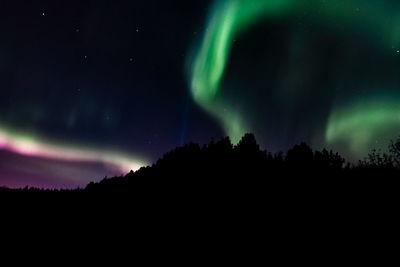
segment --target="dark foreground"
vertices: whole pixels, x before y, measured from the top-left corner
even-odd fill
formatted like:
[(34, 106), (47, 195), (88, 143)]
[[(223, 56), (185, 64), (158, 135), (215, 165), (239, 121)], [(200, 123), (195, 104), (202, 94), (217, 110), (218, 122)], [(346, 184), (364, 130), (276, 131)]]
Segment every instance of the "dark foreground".
[(311, 206), (318, 205), (323, 200), (326, 205), (333, 205), (353, 199), (368, 201), (378, 197), (382, 200), (386, 198), (396, 198), (399, 184), (400, 168), (400, 142), (393, 144), (391, 154), (385, 154), (372, 151), (368, 158), (355, 165), (350, 165), (337, 153), (330, 151), (314, 151), (304, 143), (294, 147), (285, 154), (281, 153), (273, 155), (265, 151), (261, 151), (253, 135), (247, 133), (237, 146), (233, 146), (228, 138), (202, 146), (191, 143), (167, 153), (154, 164), (121, 177), (107, 178), (98, 183), (90, 183), (84, 189), (68, 190), (42, 190), (28, 187), (15, 190), (0, 188), (0, 196), (14, 195), (19, 199), (27, 198), (60, 199), (68, 199), (72, 201), (83, 198), (92, 198), (104, 202), (121, 201), (120, 205), (133, 204), (140, 206), (153, 205), (158, 206), (189, 207), (212, 205), (214, 210), (219, 205), (225, 205), (224, 210), (242, 208), (246, 210), (258, 209), (268, 203), (297, 205), (301, 203)]
[(232, 263), (245, 266), (280, 263), (276, 265), (301, 264), (358, 263), (367, 261), (381, 265), (395, 253), (399, 232), (399, 170), (392, 161), (370, 159), (355, 166), (345, 165), (345, 161), (337, 154), (328, 151), (314, 152), (304, 144), (297, 146), (285, 155), (272, 155), (260, 150), (252, 135), (246, 135), (238, 146), (233, 147), (228, 138), (201, 148), (193, 143), (168, 153), (154, 165), (122, 177), (117, 177), (90, 184), (84, 189), (57, 191), (24, 188), (20, 190), (0, 189), (0, 199), (2, 207), (2, 223), (10, 223), (19, 230), (11, 233), (34, 233), (36, 242), (49, 234), (57, 242), (68, 242), (86, 254), (88, 249), (93, 247), (102, 251), (100, 258), (112, 255), (113, 264), (120, 262), (137, 262), (142, 257), (149, 263), (180, 263), (221, 264)]

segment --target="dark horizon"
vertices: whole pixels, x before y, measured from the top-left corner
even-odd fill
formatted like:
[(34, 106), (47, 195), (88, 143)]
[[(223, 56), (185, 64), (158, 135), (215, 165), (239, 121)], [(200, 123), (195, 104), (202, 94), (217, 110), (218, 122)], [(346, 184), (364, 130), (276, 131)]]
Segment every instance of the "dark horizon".
[[(67, 183), (65, 187), (55, 186), (48, 186), (51, 181), (44, 181), (35, 185), (26, 183), (14, 186), (0, 186), (0, 190), (15, 189), (25, 192), (44, 192), (42, 190), (69, 191), (104, 192), (112, 191), (113, 193), (140, 190), (140, 188), (149, 184), (158, 187), (163, 184), (168, 187), (176, 186), (183, 189), (189, 184), (201, 182), (207, 184), (240, 181), (244, 183), (255, 180), (263, 183), (282, 182), (286, 179), (297, 179), (309, 182), (315, 179), (322, 183), (329, 183), (332, 178), (336, 179), (342, 183), (351, 183), (358, 182), (359, 177), (365, 181), (378, 179), (377, 174), (390, 178), (397, 177), (400, 173), (400, 136), (396, 143), (392, 141), (388, 147), (388, 153), (373, 149), (367, 157), (352, 164), (338, 153), (331, 150), (314, 150), (304, 142), (296, 145), (286, 152), (272, 153), (266, 150), (262, 150), (253, 134), (248, 133), (243, 136), (237, 145), (233, 145), (230, 138), (226, 137), (219, 140), (212, 139), (208, 144), (198, 144), (191, 142), (167, 152), (151, 165), (143, 166), (136, 171), (132, 171), (115, 176), (91, 180), (86, 184), (77, 184), (74, 188)], [(70, 182), (77, 174), (71, 173), (65, 180)]]

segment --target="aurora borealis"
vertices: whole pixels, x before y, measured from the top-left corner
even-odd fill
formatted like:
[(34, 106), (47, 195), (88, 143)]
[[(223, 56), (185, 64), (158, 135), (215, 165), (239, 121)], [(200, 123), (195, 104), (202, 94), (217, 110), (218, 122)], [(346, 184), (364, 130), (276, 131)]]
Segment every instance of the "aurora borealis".
[(387, 91), (380, 95), (376, 95), (360, 97), (357, 101), (343, 107), (338, 107), (333, 111), (328, 120), (325, 139), (328, 144), (335, 144), (340, 147), (340, 142), (344, 143), (347, 149), (355, 155), (366, 155), (372, 148), (385, 150), (387, 148), (388, 140), (394, 140), (396, 137), (396, 133), (400, 132), (400, 97), (399, 93)]
[[(233, 40), (248, 28), (261, 20), (269, 20), (301, 14), (310, 14), (312, 18), (323, 24), (333, 20), (340, 24), (346, 25), (346, 30), (352, 29), (371, 35), (374, 42), (378, 43), (382, 41), (380, 49), (392, 52), (394, 48), (398, 48), (400, 39), (400, 20), (398, 7), (393, 9), (393, 1), (367, 1), (352, 0), (348, 1), (342, 0), (321, 1), (305, 0), (255, 0), (251, 1), (245, 0), (221, 0), (216, 2), (203, 40), (192, 67), (191, 76), (191, 85), (193, 97), (202, 107), (220, 120), (226, 132), (234, 142), (238, 141), (244, 133), (254, 131), (246, 125), (241, 115), (237, 113), (225, 101), (216, 99), (220, 85), (228, 60)], [(354, 121), (358, 124), (363, 120), (368, 121), (369, 114), (359, 116), (353, 120), (343, 119), (349, 122)], [(383, 119), (397, 125), (398, 121), (391, 118), (394, 112), (385, 110), (389, 114)], [(331, 132), (335, 125), (327, 125), (327, 142), (331, 142)], [(371, 105), (367, 113), (380, 113), (382, 110), (374, 111), (375, 107)], [(364, 147), (375, 135), (369, 133), (370, 138), (363, 143)], [(375, 122), (380, 123), (381, 119), (376, 119)], [(365, 114), (365, 110), (358, 112)], [(366, 133), (360, 135), (365, 137)], [(331, 30), (328, 26), (326, 30)], [(340, 26), (338, 30), (343, 30)]]
[(15, 132), (10, 132), (4, 129), (0, 129), (0, 149), (3, 149), (26, 156), (52, 159), (70, 161), (99, 162), (122, 173), (126, 173), (132, 170), (136, 170), (140, 167), (146, 165), (145, 161), (140, 161), (132, 156), (130, 157), (120, 153), (112, 152), (111, 150), (91, 149), (79, 146), (68, 144), (53, 144), (48, 140), (41, 140), (32, 136), (23, 136)]
[(41, 0), (34, 3), (21, 0), (0, 2), (0, 93), (0, 186), (17, 186), (66, 187), (83, 186), (90, 181), (124, 173), (156, 161), (163, 153), (190, 141), (201, 143), (228, 135), (235, 144), (245, 132), (253, 132), (263, 148), (273, 152), (284, 150), (304, 140), (316, 149), (327, 147), (338, 151), (350, 160), (362, 159), (372, 148), (385, 149), (390, 140), (400, 135), (400, 2), (393, 0), (275, 0), (139, 1), (83, 0), (59, 1)]

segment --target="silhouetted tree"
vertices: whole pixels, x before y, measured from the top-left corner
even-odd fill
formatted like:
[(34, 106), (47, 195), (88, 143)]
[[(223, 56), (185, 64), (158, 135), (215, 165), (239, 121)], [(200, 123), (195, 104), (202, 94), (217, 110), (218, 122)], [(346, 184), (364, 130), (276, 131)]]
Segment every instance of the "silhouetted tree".
[(315, 168), (324, 169), (341, 170), (343, 167), (344, 162), (345, 164), (345, 159), (341, 157), (338, 153), (333, 153), (332, 149), (329, 152), (325, 149), (323, 149), (322, 152), (318, 151), (315, 151), (314, 156), (314, 164)]
[(314, 161), (314, 155), (312, 150), (307, 144), (303, 143), (299, 144), (301, 145), (296, 145), (291, 149), (287, 152), (286, 159), (286, 164), (289, 168), (302, 169), (308, 169), (312, 168)]
[(400, 168), (400, 137), (395, 141), (391, 140), (389, 147), (390, 157), (391, 160), (393, 165), (398, 168)]
[(260, 150), (259, 145), (258, 145), (256, 140), (254, 134), (248, 133), (247, 134), (246, 133), (235, 147), (235, 151), (240, 154), (245, 155), (252, 155), (259, 154)]
[[(384, 153), (380, 150), (373, 149), (368, 155), (368, 157), (358, 163), (363, 168), (375, 168), (386, 169), (393, 168), (394, 166), (395, 160), (394, 162), (393, 151), (392, 153), (391, 151), (392, 155), (385, 153)], [(392, 144), (390, 145), (393, 145), (393, 141)]]

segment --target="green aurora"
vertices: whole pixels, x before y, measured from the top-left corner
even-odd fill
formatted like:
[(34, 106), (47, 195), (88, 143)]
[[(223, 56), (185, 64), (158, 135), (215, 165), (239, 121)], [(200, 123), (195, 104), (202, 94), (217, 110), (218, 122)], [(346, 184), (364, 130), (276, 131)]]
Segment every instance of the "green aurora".
[(388, 145), (388, 140), (394, 140), (400, 132), (400, 93), (388, 91), (377, 95), (373, 94), (368, 96), (361, 97), (352, 103), (343, 107), (337, 108), (332, 112), (329, 118), (325, 135), (326, 143), (344, 151), (345, 148), (341, 147), (344, 144), (353, 155), (366, 155), (372, 147), (377, 149), (386, 150)]
[[(221, 84), (228, 62), (234, 40), (258, 23), (265, 21), (271, 21), (282, 18), (289, 18), (298, 14), (306, 13), (310, 15), (328, 31), (357, 31), (368, 37), (378, 50), (388, 54), (399, 49), (400, 33), (400, 5), (394, 1), (368, 0), (323, 0), (319, 1), (311, 0), (220, 0), (215, 2), (207, 24), (206, 30), (192, 62), (190, 70), (190, 85), (193, 98), (202, 108), (217, 119), (235, 144), (243, 134), (255, 131), (249, 124), (247, 118), (220, 95)], [(383, 90), (378, 96), (377, 100), (361, 98), (351, 102), (334, 104), (326, 124), (323, 145), (331, 147), (338, 143), (345, 144), (354, 155), (360, 156), (377, 143), (378, 138), (384, 130), (384, 136), (393, 137), (393, 132), (400, 129), (400, 105), (399, 98), (386, 95)]]

